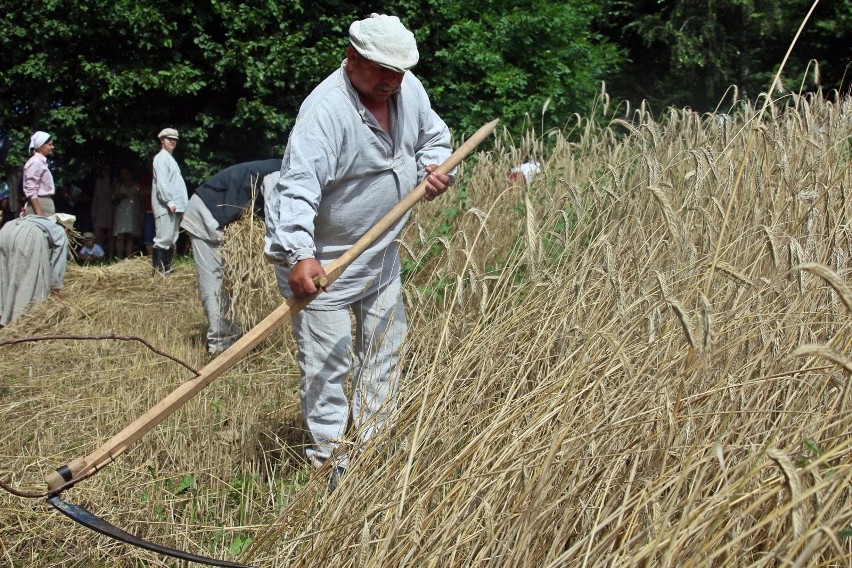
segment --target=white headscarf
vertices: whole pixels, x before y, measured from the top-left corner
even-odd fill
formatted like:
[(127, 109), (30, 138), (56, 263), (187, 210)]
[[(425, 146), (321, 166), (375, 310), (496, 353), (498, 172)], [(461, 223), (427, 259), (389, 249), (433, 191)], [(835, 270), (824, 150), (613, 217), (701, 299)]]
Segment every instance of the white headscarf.
[(68, 229), (73, 229), (73, 226), (76, 220), (76, 217), (72, 215), (63, 213), (57, 213), (46, 217), (49, 219), (63, 226)]
[(31, 153), (39, 148), (43, 145), (50, 139), (51, 135), (43, 131), (36, 131), (31, 137), (29, 147), (30, 154)]

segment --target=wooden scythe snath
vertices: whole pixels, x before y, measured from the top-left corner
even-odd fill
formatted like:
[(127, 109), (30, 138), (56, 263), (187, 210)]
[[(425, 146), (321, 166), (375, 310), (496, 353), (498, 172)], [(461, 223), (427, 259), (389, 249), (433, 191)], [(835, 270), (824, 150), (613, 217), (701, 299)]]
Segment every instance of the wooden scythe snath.
[[(67, 503), (60, 498), (60, 493), (96, 473), (118, 457), (143, 436), (180, 408), (209, 384), (228, 370), (246, 354), (283, 325), (285, 321), (305, 307), (314, 298), (302, 299), (291, 298), (287, 300), (225, 351), (200, 370), (198, 376), (183, 383), (170, 394), (86, 457), (74, 459), (47, 475), (48, 502), (65, 515), (91, 529), (118, 540), (162, 554), (198, 563), (236, 568), (248, 568), (242, 564), (209, 558), (162, 546), (141, 539), (116, 527), (79, 506)], [(327, 277), (327, 285), (331, 285), (357, 257), (394, 224), (427, 193), (425, 179), (339, 258), (324, 267)], [(493, 132), (499, 120), (495, 120), (483, 126), (438, 167), (437, 171), (446, 174), (453, 169)]]

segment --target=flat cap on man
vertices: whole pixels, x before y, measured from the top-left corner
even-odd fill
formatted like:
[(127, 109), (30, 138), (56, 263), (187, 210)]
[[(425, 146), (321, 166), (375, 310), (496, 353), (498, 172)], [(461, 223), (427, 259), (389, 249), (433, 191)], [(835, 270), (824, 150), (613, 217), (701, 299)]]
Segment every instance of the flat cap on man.
[(163, 128), (158, 135), (158, 139), (166, 138), (170, 138), (179, 139), (179, 134), (177, 130), (173, 128)]
[(401, 73), (415, 66), (419, 59), (419, 55), (413, 33), (406, 28), (397, 17), (373, 13), (369, 18), (353, 22), (349, 29), (349, 36), (351, 44), (360, 55), (373, 62), (382, 66)]

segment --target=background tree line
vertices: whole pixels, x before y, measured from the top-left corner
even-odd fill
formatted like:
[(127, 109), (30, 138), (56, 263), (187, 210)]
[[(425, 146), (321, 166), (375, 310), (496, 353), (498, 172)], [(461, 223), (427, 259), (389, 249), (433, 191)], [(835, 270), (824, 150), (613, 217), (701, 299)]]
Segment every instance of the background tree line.
[[(415, 71), (427, 86), (435, 107), (459, 137), (497, 116), (513, 131), (520, 132), (526, 119), (543, 128), (567, 125), (575, 114), (587, 115), (603, 81), (612, 99), (648, 100), (658, 112), (670, 104), (712, 111), (730, 85), (738, 85), (740, 94), (752, 97), (763, 91), (810, 6), (805, 0), (604, 0), (557, 2), (546, 0), (392, 0), (375, 7), (348, 0), (250, 0), (242, 2), (223, 0), (44, 0), (38, 4), (6, 3), (0, 15), (0, 133), (11, 135), (13, 143), (4, 175), (25, 161), (29, 135), (38, 128), (55, 134), (58, 181), (72, 181), (97, 170), (99, 163), (148, 162), (158, 148), (156, 133), (167, 125), (181, 130), (181, 144), (176, 154), (191, 187), (219, 168), (240, 161), (281, 155), (302, 98), (342, 60), (349, 22), (375, 11), (399, 15), (417, 36), (422, 58)], [(852, 29), (852, 0), (830, 0), (819, 4), (786, 72), (795, 91), (811, 60), (818, 61), (822, 87), (848, 93), (847, 68), (852, 56), (847, 30)]]

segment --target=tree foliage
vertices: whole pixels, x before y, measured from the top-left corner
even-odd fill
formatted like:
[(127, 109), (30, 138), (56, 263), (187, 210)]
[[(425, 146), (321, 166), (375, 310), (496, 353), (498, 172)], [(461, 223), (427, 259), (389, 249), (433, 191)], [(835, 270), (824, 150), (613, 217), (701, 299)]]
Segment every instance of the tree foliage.
[[(14, 137), (6, 172), (25, 161), (28, 136), (37, 128), (55, 134), (59, 181), (70, 181), (98, 169), (99, 163), (148, 163), (158, 147), (156, 132), (168, 125), (182, 131), (176, 155), (189, 182), (199, 182), (218, 168), (240, 161), (280, 155), (302, 99), (318, 82), (341, 63), (349, 22), (372, 11), (354, 0), (184, 0), (44, 0), (36, 5), (7, 2), (0, 16), (3, 32), (0, 41), (0, 133)], [(435, 107), (459, 137), (496, 117), (516, 133), (529, 116), (535, 125), (562, 126), (574, 113), (587, 114), (602, 81), (615, 86), (616, 96), (704, 108), (718, 101), (727, 85), (736, 84), (752, 97), (765, 87), (809, 5), (801, 0), (638, 0), (607, 0), (552, 2), (545, 0), (387, 0), (379, 11), (399, 15), (417, 37), (422, 59), (415, 71), (427, 86)], [(839, 81), (849, 60), (850, 0), (832, 0), (821, 5), (790, 71), (802, 73), (811, 57), (819, 59), (825, 82)], [(631, 63), (621, 73), (622, 52), (630, 55)]]
[[(260, 0), (237, 2), (227, 0), (168, 2), (161, 0), (44, 0), (35, 11), (26, 4), (11, 5), (0, 17), (4, 31), (0, 56), (1, 129), (12, 133), (15, 143), (9, 164), (23, 162), (29, 133), (40, 128), (56, 135), (59, 168), (71, 177), (96, 169), (96, 163), (132, 160), (147, 162), (157, 149), (156, 133), (167, 125), (181, 130), (181, 143), (176, 154), (190, 180), (200, 181), (214, 170), (234, 162), (282, 154), (288, 131), (306, 93), (341, 62), (349, 22), (367, 14), (360, 2), (321, 0), (315, 2)], [(548, 98), (553, 113), (581, 111), (604, 73), (614, 70), (616, 50), (588, 29), (596, 11), (593, 4), (562, 5), (536, 0), (516, 2), (497, 0), (475, 6), (454, 0), (401, 1), (387, 5), (384, 11), (398, 14), (418, 36), (422, 58), (416, 71), (430, 89), (437, 109), (459, 134), (497, 116), (508, 125), (519, 126), (525, 114), (539, 112)]]
[[(610, 38), (626, 48), (630, 62), (613, 81), (614, 89), (621, 95), (648, 99), (659, 106), (675, 104), (706, 111), (715, 109), (730, 86), (736, 86), (741, 96), (752, 98), (767, 90), (773, 76), (812, 4), (811, 0), (643, 0), (637, 1), (611, 0), (606, 7), (610, 17), (604, 25), (605, 31)], [(798, 87), (814, 60), (820, 70), (819, 83), (829, 89), (848, 90), (848, 76), (844, 87), (842, 82), (852, 55), (847, 35), (852, 23), (852, 2), (848, 0), (829, 0), (818, 4), (784, 71), (789, 88)], [(811, 74), (808, 86), (815, 83)]]
[(0, 16), (4, 28), (10, 32), (1, 38), (0, 90), (4, 104), (0, 118), (0, 128), (11, 132), (16, 142), (9, 162), (22, 163), (30, 133), (37, 129), (49, 131), (57, 138), (57, 156), (67, 174), (73, 177), (95, 168), (95, 162), (148, 161), (158, 148), (156, 134), (167, 125), (182, 132), (178, 156), (184, 163), (184, 176), (199, 181), (219, 167), (240, 161), (282, 154), (287, 131), (308, 85), (317, 81), (339, 62), (344, 43), (339, 19), (328, 12), (324, 2), (312, 2), (310, 18), (300, 3), (263, 0), (239, 3), (225, 1), (95, 0), (64, 2), (45, 0), (35, 12), (25, 4), (16, 4)]
[(418, 31), (424, 59), (416, 71), (424, 77), (434, 104), (453, 126), (462, 133), (470, 133), (482, 124), (496, 118), (513, 131), (519, 131), (529, 114), (538, 125), (538, 119), (547, 107), (549, 126), (562, 126), (575, 111), (583, 114), (589, 110), (601, 80), (618, 68), (619, 49), (593, 30), (593, 22), (600, 14), (600, 4), (595, 2), (553, 2), (546, 0), (487, 0), (474, 3), (433, 1), (429, 9), (412, 12), (412, 24)]

